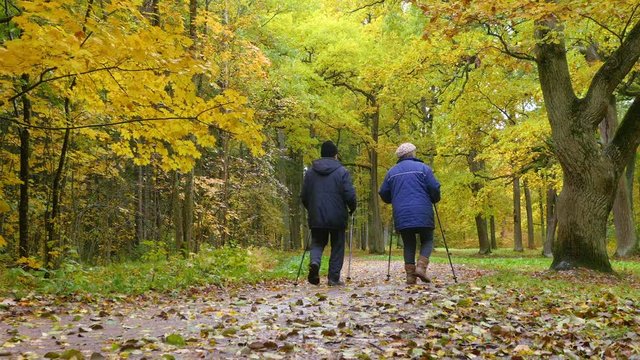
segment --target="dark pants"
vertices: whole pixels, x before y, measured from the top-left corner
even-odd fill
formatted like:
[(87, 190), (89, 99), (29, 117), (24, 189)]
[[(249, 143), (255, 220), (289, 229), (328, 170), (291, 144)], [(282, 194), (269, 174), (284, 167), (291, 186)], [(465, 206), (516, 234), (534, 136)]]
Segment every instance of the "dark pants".
[(340, 281), (340, 273), (343, 265), (345, 245), (345, 230), (334, 230), (314, 228), (315, 229), (311, 229), (312, 241), (310, 251), (310, 262), (321, 265), (322, 254), (325, 247), (328, 243), (330, 235), (331, 241), (331, 253), (329, 261), (329, 266), (328, 279), (334, 282)]
[(421, 243), (420, 252), (421, 256), (429, 257), (433, 249), (433, 238), (434, 228), (411, 228), (407, 229), (399, 230), (404, 244), (404, 258), (405, 264), (415, 264), (416, 254), (416, 235), (419, 235)]

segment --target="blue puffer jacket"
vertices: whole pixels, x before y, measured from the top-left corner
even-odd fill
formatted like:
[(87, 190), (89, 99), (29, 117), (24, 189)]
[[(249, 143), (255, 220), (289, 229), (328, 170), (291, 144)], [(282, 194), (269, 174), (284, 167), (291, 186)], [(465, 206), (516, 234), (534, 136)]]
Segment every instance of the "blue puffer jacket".
[(392, 204), (394, 221), (396, 230), (422, 227), (435, 228), (433, 208), (432, 204), (437, 203), (440, 199), (440, 184), (434, 175), (432, 169), (418, 159), (414, 158), (400, 159), (397, 164), (389, 170), (379, 191), (380, 196), (384, 202)]
[(317, 228), (337, 230), (345, 230), (348, 222), (348, 214), (347, 207), (352, 213), (356, 208), (356, 195), (349, 172), (342, 165), (339, 161), (333, 158), (321, 158), (313, 162), (312, 167), (305, 173), (301, 195), (302, 202), (308, 213), (309, 228)]

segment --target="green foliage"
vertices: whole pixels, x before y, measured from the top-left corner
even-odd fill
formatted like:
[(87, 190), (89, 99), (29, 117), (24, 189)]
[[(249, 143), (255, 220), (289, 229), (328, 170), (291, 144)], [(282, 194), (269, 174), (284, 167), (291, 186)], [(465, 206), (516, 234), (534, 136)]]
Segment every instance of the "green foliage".
[(33, 290), (39, 293), (60, 295), (77, 294), (95, 294), (99, 295), (118, 294), (140, 294), (150, 290), (164, 292), (176, 291), (192, 286), (220, 285), (232, 282), (254, 282), (290, 275), (292, 271), (287, 265), (291, 261), (288, 255), (261, 248), (229, 248), (215, 249), (205, 246), (199, 254), (192, 254), (186, 259), (179, 256), (166, 256), (166, 251), (161, 247), (153, 247), (143, 256), (143, 260), (120, 263), (101, 267), (90, 267), (71, 261), (65, 262), (58, 270), (44, 271), (26, 271), (20, 268), (0, 269), (0, 285), (4, 294), (13, 293), (20, 298)]

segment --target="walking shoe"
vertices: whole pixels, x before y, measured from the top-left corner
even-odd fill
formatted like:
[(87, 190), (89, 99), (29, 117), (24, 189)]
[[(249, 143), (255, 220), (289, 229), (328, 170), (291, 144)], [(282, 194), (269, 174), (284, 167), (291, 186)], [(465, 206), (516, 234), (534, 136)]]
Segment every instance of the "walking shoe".
[(341, 280), (335, 281), (329, 280), (328, 282), (328, 286), (344, 286), (345, 284), (344, 282), (340, 281)]
[(309, 268), (308, 281), (310, 283), (314, 285), (319, 285), (320, 281), (319, 274), (319, 265), (314, 263), (311, 263)]
[(405, 264), (406, 280), (406, 284), (408, 285), (412, 285), (416, 284), (417, 280), (416, 272), (416, 268), (415, 264)]
[(426, 270), (429, 264), (429, 258), (421, 255), (418, 260), (415, 271), (415, 275), (424, 282), (427, 283), (431, 282), (429, 278), (426, 274)]

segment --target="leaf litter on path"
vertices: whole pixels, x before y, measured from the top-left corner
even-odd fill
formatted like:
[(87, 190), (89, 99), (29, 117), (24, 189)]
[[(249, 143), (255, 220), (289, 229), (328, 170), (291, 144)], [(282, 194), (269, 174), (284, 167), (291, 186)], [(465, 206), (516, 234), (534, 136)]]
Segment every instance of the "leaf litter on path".
[(640, 313), (636, 302), (609, 295), (601, 298), (569, 297), (547, 291), (532, 295), (524, 289), (513, 289), (497, 286), (477, 286), (473, 281), (488, 272), (456, 264), (456, 272), (461, 283), (455, 285), (448, 264), (432, 264), (428, 270), (433, 283), (413, 286), (405, 286), (402, 264), (396, 262), (392, 264), (390, 281), (386, 281), (387, 262), (357, 260), (352, 264), (351, 281), (343, 287), (327, 287), (325, 278), (318, 287), (302, 281), (295, 287), (292, 281), (223, 288), (193, 289), (177, 294), (148, 294), (141, 296), (110, 299), (78, 298), (60, 299), (42, 297), (19, 301), (0, 312), (0, 356), (19, 359), (56, 358), (117, 359), (123, 358), (138, 359), (258, 358), (263, 359), (473, 358), (631, 358), (640, 352)]

